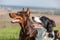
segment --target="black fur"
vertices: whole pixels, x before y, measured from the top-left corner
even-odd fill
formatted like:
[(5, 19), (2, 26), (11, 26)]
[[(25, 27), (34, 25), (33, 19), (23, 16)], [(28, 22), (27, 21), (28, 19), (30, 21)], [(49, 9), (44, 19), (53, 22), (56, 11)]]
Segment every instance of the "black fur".
[(41, 16), (43, 17), (40, 17), (41, 22), (42, 20), (43, 26), (43, 27), (47, 29), (47, 32), (50, 34), (47, 36), (52, 37), (54, 36), (50, 33), (53, 31), (53, 27), (55, 27), (56, 26), (55, 21), (52, 20), (45, 16)]

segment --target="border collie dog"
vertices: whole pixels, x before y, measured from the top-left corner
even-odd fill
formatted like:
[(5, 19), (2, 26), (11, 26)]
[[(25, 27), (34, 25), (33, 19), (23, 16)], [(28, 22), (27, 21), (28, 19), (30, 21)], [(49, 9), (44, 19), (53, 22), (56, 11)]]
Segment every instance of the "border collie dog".
[(55, 21), (52, 21), (54, 20), (47, 18), (49, 17), (44, 16), (38, 17), (34, 17), (33, 15), (32, 20), (38, 22), (42, 22), (43, 23), (43, 27), (47, 30), (48, 36), (48, 37), (53, 38), (55, 37), (54, 33), (53, 28), (54, 27), (56, 26)]

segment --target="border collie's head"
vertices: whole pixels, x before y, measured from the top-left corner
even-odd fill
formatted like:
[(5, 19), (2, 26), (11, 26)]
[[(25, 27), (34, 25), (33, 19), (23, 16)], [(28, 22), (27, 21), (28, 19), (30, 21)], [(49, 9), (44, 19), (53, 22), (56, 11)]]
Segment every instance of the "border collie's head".
[(47, 29), (48, 32), (50, 32), (54, 29), (51, 28), (56, 26), (54, 21), (45, 16), (40, 16), (42, 17), (32, 17), (32, 19), (33, 21), (43, 23), (43, 27)]
[(42, 23), (42, 20), (41, 22), (40, 17), (34, 16), (33, 15), (32, 20), (35, 22)]

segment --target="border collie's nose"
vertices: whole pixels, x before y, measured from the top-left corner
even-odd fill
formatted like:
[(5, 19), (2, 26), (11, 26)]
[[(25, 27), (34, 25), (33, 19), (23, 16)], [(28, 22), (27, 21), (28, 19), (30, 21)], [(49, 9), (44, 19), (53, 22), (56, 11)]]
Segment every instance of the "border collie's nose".
[(34, 19), (34, 17), (31, 18)]

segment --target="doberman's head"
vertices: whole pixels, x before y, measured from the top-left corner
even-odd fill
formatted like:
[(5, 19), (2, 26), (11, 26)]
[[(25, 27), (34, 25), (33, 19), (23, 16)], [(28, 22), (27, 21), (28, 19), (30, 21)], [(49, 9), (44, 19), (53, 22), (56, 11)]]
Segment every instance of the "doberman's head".
[[(19, 23), (21, 27), (21, 31), (20, 34), (21, 34), (19, 38), (21, 40), (30, 40), (30, 37), (32, 37), (31, 40), (33, 40), (33, 37), (35, 37), (36, 32), (37, 31), (32, 28), (33, 25), (31, 25), (32, 23), (29, 18), (30, 14), (30, 11), (28, 7), (26, 11), (25, 12), (23, 7), (23, 10), (19, 12), (15, 13), (9, 13), (9, 15), (13, 20), (10, 22), (15, 23)], [(31, 32), (32, 32), (32, 33), (31, 34)]]
[(23, 7), (23, 10), (16, 13), (9, 13), (9, 16), (14, 19), (10, 22), (14, 23), (18, 23), (23, 24), (25, 22), (26, 22), (30, 15), (30, 11), (28, 7), (26, 11), (25, 12)]

